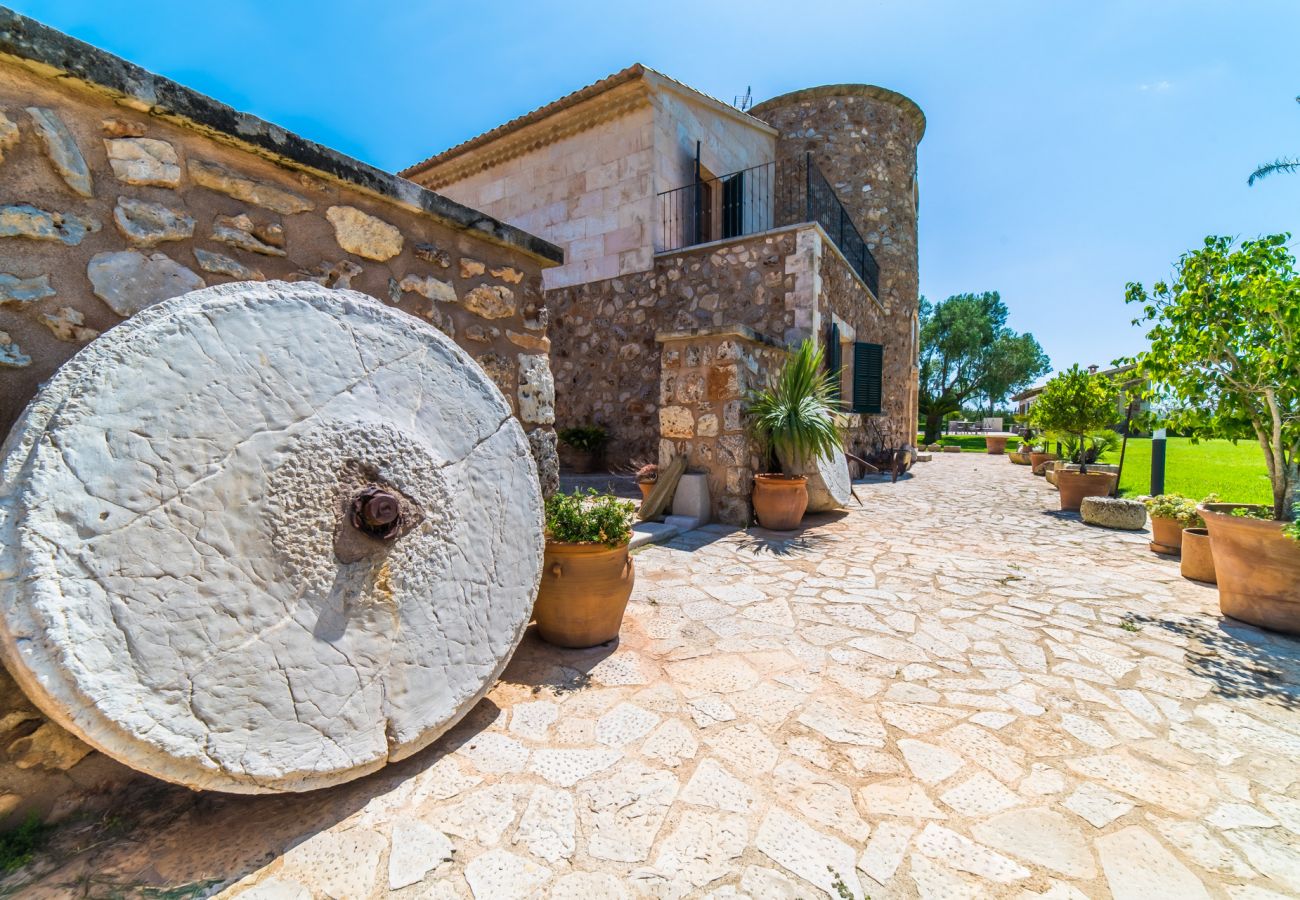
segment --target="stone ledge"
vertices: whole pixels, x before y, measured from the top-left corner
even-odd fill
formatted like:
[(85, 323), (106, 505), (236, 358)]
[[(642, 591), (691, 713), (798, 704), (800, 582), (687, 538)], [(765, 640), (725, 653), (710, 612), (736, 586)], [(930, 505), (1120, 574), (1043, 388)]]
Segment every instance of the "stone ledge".
[(72, 78), (110, 96), (123, 105), (197, 130), (292, 168), (302, 169), (349, 185), (528, 254), (546, 263), (563, 264), (563, 250), (547, 241), (435, 193), (232, 107), (6, 8), (0, 6), (0, 58), (15, 62), (47, 78)]
[(737, 325), (705, 327), (675, 331), (664, 331), (655, 333), (655, 341), (659, 343), (713, 337), (732, 337), (763, 345), (785, 350), (785, 344), (755, 331), (746, 325)]

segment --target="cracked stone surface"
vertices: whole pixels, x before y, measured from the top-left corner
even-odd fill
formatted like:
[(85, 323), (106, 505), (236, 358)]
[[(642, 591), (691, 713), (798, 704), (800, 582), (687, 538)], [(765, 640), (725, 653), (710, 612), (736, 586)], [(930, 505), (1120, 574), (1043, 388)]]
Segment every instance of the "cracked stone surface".
[[(864, 502), (790, 537), (711, 526), (637, 554), (638, 581), (617, 646), (563, 652), (528, 636), (486, 699), (432, 747), (365, 779), (311, 794), (240, 799), (146, 784), (122, 805), (140, 820), (129, 835), (102, 840), (71, 830), (64, 855), (51, 853), (0, 885), (63, 886), (101, 872), (144, 871), (157, 889), (213, 879), (230, 897), (317, 896), (360, 884), (358, 897), (377, 897), (402, 881), (400, 897), (812, 897), (1277, 898), (1300, 892), (1300, 643), (1221, 618), (1214, 589), (1179, 578), (1177, 564), (1149, 553), (1146, 533), (1095, 530), (1058, 511), (1055, 491), (1001, 457), (957, 453), (918, 467), (897, 485), (873, 481), (854, 486)], [(330, 849), (356, 863), (346, 885), (338, 868), (304, 869), (300, 847), (332, 834)], [(751, 613), (775, 602), (789, 612), (779, 621)]]
[[(68, 362), (43, 389), (8, 438), (0, 468), (0, 651), (25, 692), (59, 725), (136, 769), (193, 787), (247, 793), (306, 790), (348, 781), (426, 747), (470, 709), (495, 682), (528, 624), (542, 559), (541, 500), (526, 437), (500, 395), (465, 353), (435, 330), (360, 294), (271, 282), (216, 287), (149, 307)], [(336, 553), (335, 532), (358, 484), (382, 482), (420, 512), (409, 530), (389, 544), (359, 536), (371, 549), (345, 564)], [(467, 745), (467, 758), (479, 772), (522, 772), (530, 749), (489, 730)]]

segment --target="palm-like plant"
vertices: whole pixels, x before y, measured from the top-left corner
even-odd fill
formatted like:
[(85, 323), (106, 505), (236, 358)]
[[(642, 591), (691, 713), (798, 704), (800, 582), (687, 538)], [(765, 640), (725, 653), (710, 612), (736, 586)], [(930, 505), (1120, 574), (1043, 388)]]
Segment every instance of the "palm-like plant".
[[(1300, 158), (1293, 157), (1289, 158), (1280, 158), (1272, 162), (1260, 166), (1248, 177), (1248, 186), (1253, 186), (1256, 180), (1278, 172), (1292, 173), (1300, 170)], [(1300, 96), (1296, 96), (1296, 102), (1300, 104)]]
[(760, 444), (766, 453), (774, 450), (795, 459), (810, 460), (829, 456), (834, 450), (843, 448), (843, 436), (835, 421), (835, 414), (838, 409), (835, 375), (823, 370), (823, 351), (815, 348), (811, 340), (804, 340), (798, 349), (791, 353), (779, 371), (769, 377), (766, 386), (749, 394), (747, 412), (751, 434)]

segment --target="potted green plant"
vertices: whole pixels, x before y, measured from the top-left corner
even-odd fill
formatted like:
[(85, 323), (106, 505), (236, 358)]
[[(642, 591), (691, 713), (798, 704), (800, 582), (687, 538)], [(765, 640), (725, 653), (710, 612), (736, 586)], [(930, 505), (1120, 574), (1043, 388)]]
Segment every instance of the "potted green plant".
[(1085, 370), (1076, 364), (1047, 382), (1029, 413), (1035, 428), (1064, 439), (1072, 439), (1078, 471), (1063, 471), (1056, 473), (1061, 510), (1077, 511), (1084, 496), (1108, 496), (1114, 488), (1117, 475), (1107, 472), (1088, 472), (1087, 439), (1089, 435), (1100, 431), (1115, 419), (1119, 394), (1118, 388), (1110, 378)]
[(1150, 517), (1153, 537), (1151, 548), (1154, 552), (1178, 556), (1182, 549), (1184, 530), (1188, 528), (1203, 527), (1204, 523), (1197, 509), (1198, 502), (1175, 492), (1146, 498), (1145, 503)]
[(1288, 521), (1294, 519), (1300, 460), (1300, 278), (1287, 245), (1291, 235), (1277, 234), (1237, 243), (1229, 237), (1207, 237), (1202, 247), (1181, 256), (1173, 280), (1154, 284), (1150, 293), (1140, 284), (1129, 284), (1126, 298), (1144, 311), (1135, 324), (1150, 322), (1149, 349), (1137, 357), (1138, 374), (1149, 381), (1148, 394), (1172, 405), (1166, 423), (1193, 437), (1254, 438), (1262, 449), (1274, 496), (1268, 520), (1232, 515), (1230, 509), (1215, 503), (1201, 506), (1211, 542), (1223, 613), (1260, 626), (1300, 634), (1300, 542), (1288, 538)]
[(542, 639), (561, 647), (580, 648), (606, 643), (617, 637), (634, 581), (634, 564), (629, 552), (633, 503), (589, 488), (587, 492), (556, 493), (545, 502), (545, 552), (543, 570), (533, 613)]
[(807, 477), (775, 472), (770, 464), (775, 453), (788, 459), (804, 461), (828, 458), (837, 449), (843, 449), (843, 436), (835, 421), (837, 406), (835, 376), (823, 370), (823, 352), (806, 339), (797, 350), (789, 354), (779, 369), (769, 376), (765, 386), (749, 395), (746, 413), (750, 434), (756, 441), (769, 465), (769, 472), (755, 474), (752, 501), (760, 525), (771, 530), (792, 530), (798, 527), (808, 504)]
[(585, 474), (594, 471), (600, 464), (604, 449), (608, 441), (608, 432), (600, 425), (587, 425), (560, 429), (557, 434), (559, 440), (569, 448), (568, 454), (574, 473)]

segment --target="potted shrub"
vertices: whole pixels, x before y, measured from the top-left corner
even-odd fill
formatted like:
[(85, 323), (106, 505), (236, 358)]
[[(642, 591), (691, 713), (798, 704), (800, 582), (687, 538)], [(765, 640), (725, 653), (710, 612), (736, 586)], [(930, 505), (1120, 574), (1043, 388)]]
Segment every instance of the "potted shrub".
[(1193, 527), (1203, 527), (1204, 523), (1197, 509), (1197, 502), (1174, 492), (1146, 498), (1145, 502), (1151, 521), (1153, 540), (1150, 547), (1154, 552), (1172, 555), (1180, 555), (1182, 546), (1184, 530)]
[(1180, 259), (1173, 281), (1156, 283), (1149, 293), (1141, 284), (1128, 285), (1127, 300), (1140, 306), (1144, 314), (1136, 323), (1151, 322), (1149, 349), (1137, 358), (1139, 374), (1149, 381), (1149, 395), (1170, 401), (1169, 424), (1194, 437), (1255, 438), (1264, 455), (1274, 497), (1267, 520), (1232, 514), (1233, 505), (1206, 504), (1200, 508), (1210, 536), (1223, 613), (1256, 625), (1300, 634), (1300, 542), (1289, 538), (1295, 513), (1300, 455), (1300, 279), (1287, 243), (1291, 235), (1277, 234), (1236, 244), (1232, 238), (1212, 237)]
[(1117, 478), (1113, 473), (1088, 472), (1087, 436), (1100, 431), (1114, 420), (1119, 396), (1118, 388), (1108, 377), (1087, 371), (1076, 364), (1047, 382), (1029, 414), (1036, 428), (1070, 441), (1076, 456), (1072, 461), (1079, 464), (1079, 471), (1062, 471), (1057, 473), (1057, 485), (1060, 495), (1060, 509), (1068, 511), (1077, 511), (1083, 498), (1089, 496), (1108, 496), (1113, 489)]
[(641, 466), (636, 470), (635, 479), (642, 493), (643, 500), (647, 498), (653, 489), (657, 481), (659, 470), (658, 464), (647, 464)]
[[(843, 437), (834, 420), (837, 403), (835, 397), (836, 377), (823, 369), (821, 350), (815, 348), (810, 340), (805, 340), (768, 379), (764, 387), (750, 394), (746, 411), (750, 433), (759, 445), (764, 458), (771, 464), (774, 453), (791, 460), (804, 461), (830, 456), (835, 450), (843, 448)], [(768, 472), (755, 475), (752, 499), (756, 518), (764, 528), (781, 531), (797, 529), (808, 504), (807, 477), (777, 473), (771, 465)]]
[(572, 494), (556, 493), (545, 502), (546, 543), (543, 571), (533, 612), (542, 639), (561, 647), (580, 648), (598, 645), (616, 639), (634, 581), (634, 565), (629, 552), (633, 507), (630, 502), (590, 489), (585, 494), (576, 490)]
[(568, 455), (574, 471), (580, 474), (586, 474), (592, 472), (598, 467), (608, 440), (608, 434), (605, 429), (597, 425), (589, 425), (565, 428), (558, 431), (557, 435), (560, 441), (570, 449)]

